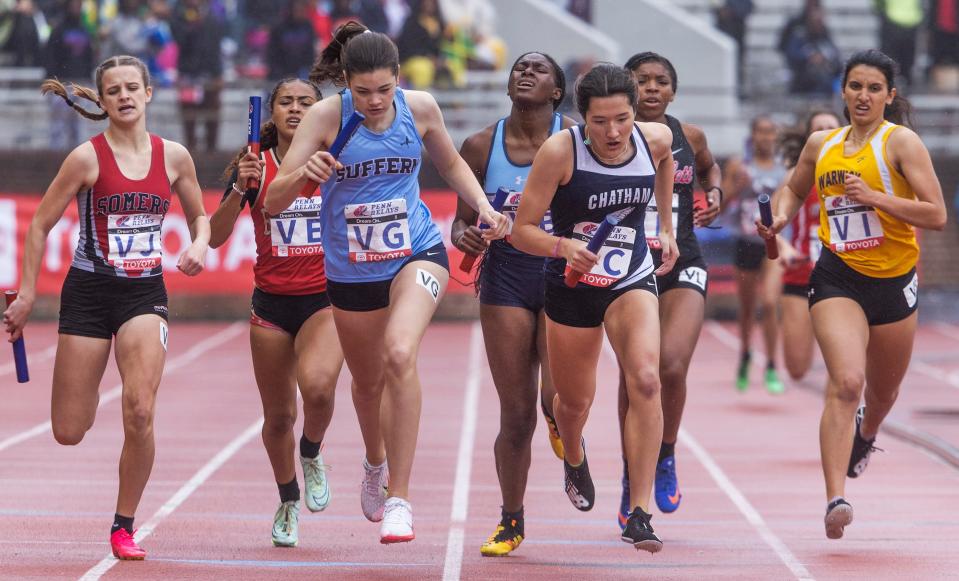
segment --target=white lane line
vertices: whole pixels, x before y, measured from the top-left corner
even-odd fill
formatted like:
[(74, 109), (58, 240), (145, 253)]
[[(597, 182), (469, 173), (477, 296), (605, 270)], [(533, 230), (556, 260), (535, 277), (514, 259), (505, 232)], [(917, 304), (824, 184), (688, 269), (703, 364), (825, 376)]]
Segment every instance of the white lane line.
[[(725, 474), (711, 456), (685, 428), (680, 428), (679, 436), (682, 443), (691, 450), (719, 487), (727, 496), (754, 529), (796, 578), (804, 581), (814, 579), (809, 572), (776, 534), (772, 532), (759, 513)], [(616, 356), (608, 341), (604, 339), (603, 352), (616, 364)], [(707, 328), (714, 324), (708, 321)]]
[[(41, 363), (53, 358), (56, 353), (57, 345), (55, 344), (37, 353), (27, 353), (28, 366), (29, 365)], [(0, 366), (0, 375), (4, 375), (13, 372), (16, 368), (16, 363), (12, 361), (8, 363)]]
[(463, 402), (463, 420), (458, 454), (449, 530), (443, 575), (443, 581), (459, 581), (462, 563), (466, 520), (468, 513), (472, 460), (475, 436), (481, 372), (482, 336), (481, 328), (478, 322), (473, 322), (471, 333), (466, 386)]
[[(208, 351), (228, 341), (245, 330), (248, 326), (246, 322), (237, 322), (199, 342), (182, 354), (168, 361), (165, 366), (164, 374), (174, 371), (192, 362)], [(51, 422), (48, 420), (0, 441), (0, 452), (32, 438), (43, 434), (51, 430)], [(97, 409), (118, 398), (122, 393), (122, 383), (119, 383), (106, 392), (101, 394)]]
[(810, 573), (777, 535), (772, 531), (758, 512), (718, 465), (711, 456), (685, 428), (681, 428), (679, 434), (681, 442), (690, 449), (717, 484), (766, 543), (793, 574), (799, 580), (809, 580), (813, 579)]
[[(135, 539), (138, 544), (148, 537), (163, 520), (171, 514), (191, 496), (197, 489), (238, 451), (261, 432), (263, 421), (262, 416), (230, 442), (202, 467), (153, 514), (137, 531)], [(110, 569), (119, 562), (111, 553), (89, 570), (79, 579), (83, 581), (96, 581)]]

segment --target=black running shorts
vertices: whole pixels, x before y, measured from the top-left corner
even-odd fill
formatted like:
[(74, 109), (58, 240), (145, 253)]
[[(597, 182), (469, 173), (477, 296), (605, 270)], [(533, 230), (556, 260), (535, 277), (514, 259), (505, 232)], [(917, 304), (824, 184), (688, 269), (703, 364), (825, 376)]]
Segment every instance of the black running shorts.
[(809, 288), (809, 303), (810, 307), (821, 301), (832, 298), (841, 297), (852, 299), (861, 307), (870, 326), (893, 323), (905, 319), (918, 309), (918, 280), (915, 267), (904, 275), (890, 278), (877, 278), (864, 275), (854, 270), (825, 246), (811, 274)]
[(121, 326), (129, 320), (139, 315), (154, 314), (168, 321), (168, 303), (166, 290), (162, 276), (135, 278), (126, 278), (94, 273), (71, 267), (62, 287), (59, 323), (59, 334), (109, 339), (116, 334)]

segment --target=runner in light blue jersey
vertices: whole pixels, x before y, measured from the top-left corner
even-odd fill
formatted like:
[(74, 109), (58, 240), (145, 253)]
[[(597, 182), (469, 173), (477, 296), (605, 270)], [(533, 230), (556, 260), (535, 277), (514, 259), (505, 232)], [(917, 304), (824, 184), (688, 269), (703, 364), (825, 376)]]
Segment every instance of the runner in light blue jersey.
[[(421, 340), (447, 285), (449, 270), (445, 247), (420, 198), (416, 180), (424, 146), (439, 173), (490, 227), (483, 235), (487, 241), (504, 237), (510, 222), (493, 209), (465, 161), (456, 152), (435, 99), (427, 92), (398, 90), (398, 52), (392, 41), (383, 34), (371, 32), (358, 23), (350, 22), (339, 28), (312, 71), (311, 81), (328, 81), (348, 88), (339, 95), (323, 100), (308, 110), (275, 179), (267, 190), (266, 212), (285, 210), (309, 181), (323, 185), (322, 240), (326, 255), (328, 292), (341, 345), (355, 383), (353, 397), (366, 449), (361, 505), (367, 519), (381, 522), (381, 543), (410, 542), (414, 537), (409, 482), (419, 424), (421, 393), (416, 361)], [(366, 118), (337, 161), (326, 151), (354, 109)], [(383, 411), (390, 421), (381, 423), (381, 403), (385, 391), (388, 407)]]
[[(486, 343), (486, 351), (500, 407), (499, 431), (494, 444), (495, 464), (502, 496), (502, 513), (500, 523), (479, 550), (483, 556), (504, 556), (517, 548), (525, 536), (523, 506), (531, 457), (531, 442), (537, 420), (537, 399), (539, 394), (551, 444), (557, 456), (563, 458), (562, 444), (552, 416), (554, 389), (548, 372), (544, 308), (544, 258), (518, 251), (506, 239), (493, 242), (488, 249), (476, 225), (477, 213), (460, 200), (452, 230), (452, 242), (461, 250), (474, 255), (486, 251), (478, 280), (481, 322)], [(511, 114), (466, 139), (461, 149), (462, 155), (484, 186), (488, 196), (502, 187), (511, 190), (501, 211), (506, 215), (515, 214), (536, 152), (549, 136), (573, 125), (574, 121), (555, 112), (563, 100), (565, 92), (565, 77), (561, 68), (550, 56), (537, 52), (520, 55), (510, 70), (507, 91), (512, 101)], [(552, 230), (547, 218), (543, 220), (543, 229)]]

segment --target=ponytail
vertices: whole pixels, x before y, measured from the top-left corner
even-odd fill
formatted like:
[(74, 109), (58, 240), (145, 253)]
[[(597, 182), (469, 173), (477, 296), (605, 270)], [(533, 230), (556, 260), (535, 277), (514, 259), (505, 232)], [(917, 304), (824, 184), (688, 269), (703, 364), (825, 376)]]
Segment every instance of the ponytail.
[(399, 57), (396, 45), (385, 34), (373, 32), (359, 22), (349, 21), (335, 31), (331, 42), (324, 48), (310, 73), (309, 78), (314, 84), (329, 81), (338, 86), (345, 86), (349, 75), (387, 68), (396, 76), (399, 72)]
[(65, 86), (57, 79), (46, 79), (41, 85), (40, 90), (42, 95), (52, 93), (61, 97), (70, 106), (82, 116), (88, 119), (97, 121), (107, 119), (108, 115), (101, 105), (99, 97), (102, 93), (102, 79), (105, 72), (112, 68), (123, 66), (131, 66), (136, 68), (140, 74), (144, 84), (144, 88), (151, 86), (150, 76), (146, 65), (141, 59), (127, 55), (111, 56), (101, 62), (95, 70), (94, 75), (96, 86), (96, 92), (92, 89), (71, 83), (73, 96), (91, 101), (100, 109), (101, 113), (94, 113), (86, 110), (73, 100)]
[(72, 99), (65, 85), (55, 78), (53, 79), (47, 79), (41, 84), (40, 91), (42, 95), (52, 93), (60, 97), (72, 108), (79, 114), (85, 118), (96, 121), (107, 119), (108, 115), (102, 108), (96, 94), (92, 89), (71, 83), (73, 96), (91, 101), (100, 109), (100, 113), (91, 112), (82, 107), (80, 104)]
[(896, 124), (905, 126), (911, 129), (915, 129), (914, 109), (910, 101), (897, 93), (893, 99), (892, 103), (884, 108), (884, 118), (889, 121)]

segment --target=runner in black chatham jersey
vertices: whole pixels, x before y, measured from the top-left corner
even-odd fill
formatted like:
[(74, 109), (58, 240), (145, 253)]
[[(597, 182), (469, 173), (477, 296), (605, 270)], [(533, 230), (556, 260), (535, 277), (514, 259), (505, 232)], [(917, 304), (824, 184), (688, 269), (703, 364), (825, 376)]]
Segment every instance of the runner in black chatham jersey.
[[(550, 369), (557, 392), (553, 407), (564, 449), (565, 491), (578, 510), (590, 510), (596, 498), (581, 437), (596, 388), (595, 372), (602, 346), (604, 330), (625, 372), (629, 405), (624, 438), (631, 480), (631, 511), (622, 539), (638, 548), (656, 553), (663, 545), (651, 527), (648, 503), (663, 426), (658, 374), (660, 333), (654, 269), (643, 231), (645, 208), (655, 195), (663, 225), (659, 237), (663, 250), (663, 263), (656, 274), (665, 274), (672, 268), (678, 253), (673, 235), (669, 206), (673, 185), (672, 135), (667, 126), (656, 123), (634, 124), (635, 81), (627, 69), (601, 62), (576, 81), (576, 102), (585, 123), (550, 137), (536, 155), (513, 228), (512, 243), (523, 252), (549, 257), (546, 269), (546, 324)], [(612, 213), (621, 220), (595, 255), (585, 245), (602, 221)], [(551, 212), (555, 236), (545, 232), (539, 226), (548, 207)], [(567, 287), (563, 280), (568, 270), (583, 274), (574, 288)]]
[[(718, 215), (721, 199), (721, 172), (709, 148), (703, 131), (698, 127), (682, 123), (665, 112), (675, 96), (678, 78), (671, 61), (656, 53), (647, 52), (634, 55), (625, 65), (636, 79), (638, 88), (637, 118), (643, 121), (665, 123), (672, 132), (671, 150), (674, 162), (674, 173), (671, 214), (680, 256), (671, 272), (658, 278), (661, 351), (670, 355), (659, 362), (664, 425), (655, 478), (655, 499), (660, 512), (669, 513), (678, 509), (681, 497), (677, 476), (674, 449), (686, 400), (688, 368), (698, 340), (704, 318), (708, 271), (693, 227), (707, 225)], [(647, 210), (645, 224), (646, 238), (652, 250), (655, 265), (661, 265), (658, 213)], [(621, 528), (627, 525), (630, 498), (628, 470), (624, 460), (621, 500), (618, 521)], [(619, 389), (619, 416), (622, 429), (628, 407), (625, 382), (621, 373)], [(694, 189), (697, 181), (705, 191), (707, 204), (706, 208), (694, 208)]]
[[(646, 209), (653, 196), (655, 181), (655, 168), (645, 139), (637, 128), (633, 128), (630, 139), (637, 153), (618, 165), (605, 164), (584, 142), (584, 126), (576, 126), (567, 130), (574, 145), (574, 170), (569, 181), (558, 186), (550, 206), (555, 236), (588, 241), (599, 224), (610, 214), (618, 215), (620, 221), (598, 254), (600, 261), (579, 281), (578, 288), (600, 288), (618, 292), (653, 274), (652, 256), (645, 242), (642, 231)], [(557, 309), (551, 314), (550, 297), (566, 296), (564, 278), (569, 267), (565, 258), (550, 257), (546, 264), (547, 298), (547, 315), (558, 322), (576, 327), (593, 327), (602, 323), (604, 312), (579, 317), (564, 308), (562, 313)], [(644, 285), (655, 293), (655, 282)]]

